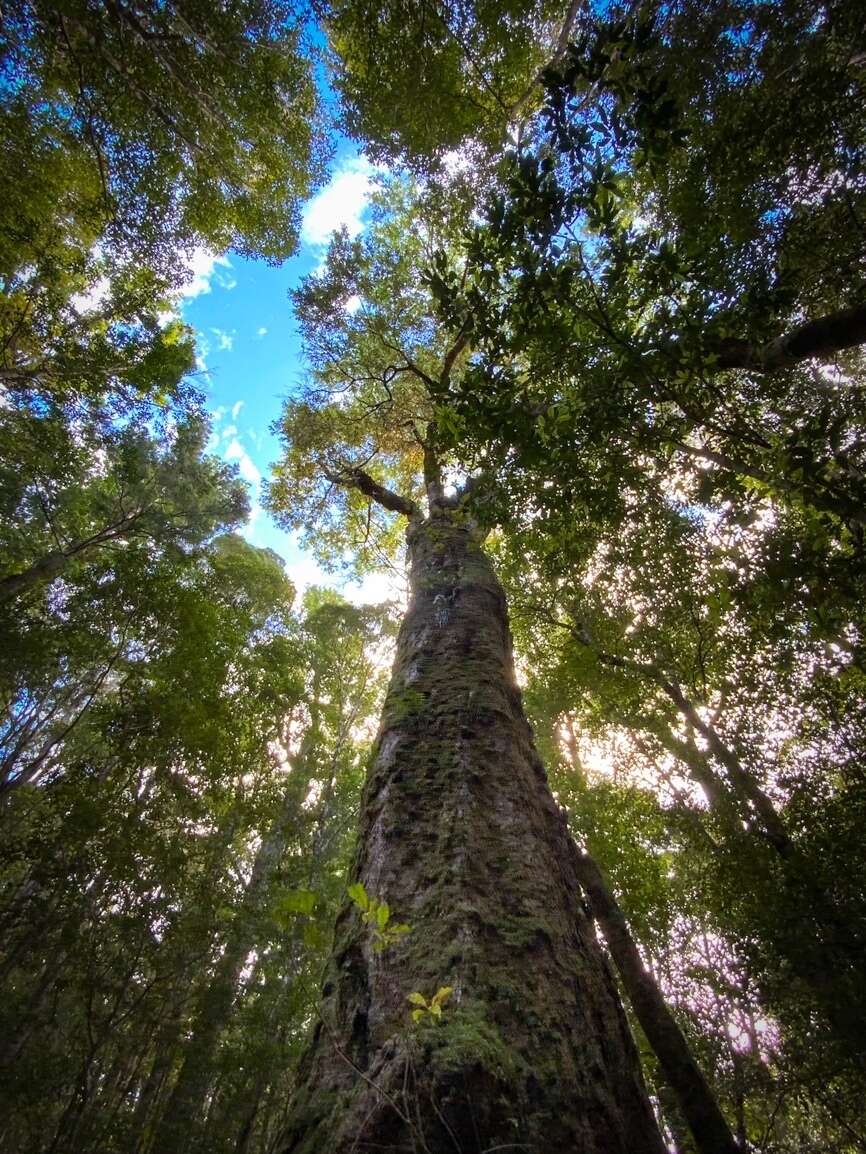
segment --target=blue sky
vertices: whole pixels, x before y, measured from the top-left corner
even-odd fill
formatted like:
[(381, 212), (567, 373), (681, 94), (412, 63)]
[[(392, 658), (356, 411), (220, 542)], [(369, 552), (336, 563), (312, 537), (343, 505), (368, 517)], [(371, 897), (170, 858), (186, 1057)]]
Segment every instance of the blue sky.
[[(320, 264), (333, 231), (345, 225), (353, 236), (362, 231), (374, 173), (373, 167), (346, 146), (337, 153), (328, 183), (304, 207), (300, 251), (278, 268), (230, 255), (217, 258), (203, 250), (194, 254), (181, 305), (182, 317), (196, 329), (199, 357), (199, 383), (205, 392), (214, 427), (209, 450), (236, 464), (250, 488), (253, 515), (244, 532), (252, 544), (272, 548), (285, 559), (287, 571), (300, 589), (312, 582), (334, 584), (334, 578), (325, 576), (290, 536), (278, 528), (260, 504), (261, 483), (280, 454), (279, 442), (269, 429), (280, 414), (283, 400), (302, 382), (304, 368), (300, 342), (288, 292)], [(345, 590), (354, 599), (377, 599), (390, 593), (387, 581), (373, 577), (360, 588)]]

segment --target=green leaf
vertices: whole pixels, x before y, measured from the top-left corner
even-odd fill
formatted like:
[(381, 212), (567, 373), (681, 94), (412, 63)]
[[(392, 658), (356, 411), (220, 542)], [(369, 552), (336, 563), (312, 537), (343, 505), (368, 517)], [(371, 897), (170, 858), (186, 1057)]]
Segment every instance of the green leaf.
[(376, 910), (376, 920), (380, 930), (384, 930), (390, 918), (390, 909), (387, 903), (381, 903)]
[(356, 906), (363, 910), (367, 910), (370, 905), (370, 900), (363, 884), (359, 882), (349, 886), (347, 891), (350, 898)]
[(414, 991), (407, 996), (407, 1000), (414, 1005), (427, 1008), (427, 1001), (421, 993), (416, 991)]
[(324, 931), (314, 922), (309, 922), (304, 925), (302, 935), (304, 944), (312, 949), (321, 949), (328, 945), (329, 935)]
[(312, 914), (318, 899), (316, 892), (302, 889), (286, 892), (280, 899), (279, 906), (282, 912), (306, 915)]

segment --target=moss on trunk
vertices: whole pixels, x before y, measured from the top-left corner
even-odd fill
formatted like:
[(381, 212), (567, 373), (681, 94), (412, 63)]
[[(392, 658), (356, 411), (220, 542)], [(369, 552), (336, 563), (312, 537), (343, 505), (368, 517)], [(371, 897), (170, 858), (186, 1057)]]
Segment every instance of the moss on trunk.
[[(300, 1085), (283, 1147), (294, 1154), (376, 1151), (479, 1152), (495, 1147), (542, 1152), (579, 1151), (583, 1154), (661, 1154), (662, 1146), (642, 1085), (637, 1058), (610, 975), (583, 908), (565, 822), (550, 792), (516, 688), (504, 594), (472, 528), (442, 508), (409, 530), (413, 596), (399, 638), (394, 670), (361, 807), (359, 849), (352, 876), (413, 930), (379, 953), (356, 908), (347, 904), (340, 915), (318, 1024), (299, 1075)], [(439, 1021), (413, 1022), (407, 996), (415, 990), (428, 998), (443, 986), (454, 987)]]

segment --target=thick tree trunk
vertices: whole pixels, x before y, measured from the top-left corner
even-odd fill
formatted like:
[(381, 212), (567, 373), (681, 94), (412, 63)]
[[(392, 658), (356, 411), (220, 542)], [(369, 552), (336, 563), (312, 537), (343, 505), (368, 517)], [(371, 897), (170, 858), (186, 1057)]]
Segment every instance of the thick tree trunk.
[(0, 579), (0, 605), (5, 602), (41, 584), (52, 581), (63, 572), (69, 563), (70, 558), (65, 552), (58, 550), (48, 554), (22, 572), (11, 574)]
[[(352, 875), (377, 902), (388, 902), (396, 919), (411, 924), (411, 933), (377, 953), (375, 935), (350, 905), (338, 918), (334, 951), (323, 991), (321, 1018), (299, 1074), (298, 1092), (282, 1148), (295, 1154), (419, 1151), (428, 1154), (477, 1154), (494, 1148), (588, 1154), (661, 1154), (663, 1148), (641, 1080), (638, 1062), (612, 979), (585, 914), (567, 827), (550, 793), (515, 684), (504, 595), (471, 527), (441, 506), (426, 522), (414, 517), (409, 529), (412, 599), (398, 642), (395, 666), (362, 803), (359, 849)], [(416, 991), (428, 999), (446, 985), (453, 988), (440, 1019), (413, 1023), (407, 996)]]
[(592, 856), (575, 852), (578, 875), (590, 901), (592, 910), (601, 927), (627, 996), (689, 1126), (700, 1154), (742, 1154), (733, 1137), (713, 1094), (692, 1055), (685, 1037), (668, 1009), (657, 983), (644, 966), (623, 914)]

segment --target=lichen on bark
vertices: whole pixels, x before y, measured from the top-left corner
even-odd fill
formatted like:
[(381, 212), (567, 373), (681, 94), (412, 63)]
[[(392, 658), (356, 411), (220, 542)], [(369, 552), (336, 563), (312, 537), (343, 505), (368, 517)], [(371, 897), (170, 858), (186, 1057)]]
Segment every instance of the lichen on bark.
[[(548, 787), (516, 685), (504, 594), (471, 523), (440, 506), (426, 520), (412, 519), (408, 535), (412, 596), (401, 631), (382, 723), (361, 804), (359, 846), (351, 877), (413, 928), (400, 942), (378, 953), (358, 912), (348, 901), (338, 918), (334, 949), (322, 993), (321, 1018), (299, 1072), (299, 1089), (282, 1148), (289, 1154), (420, 1151), (474, 1154), (498, 1145), (532, 1152), (579, 1151), (583, 1154), (661, 1154), (663, 1147), (643, 1088), (636, 1055), (610, 974), (584, 911), (564, 821)], [(413, 1025), (407, 996), (415, 990), (429, 997), (443, 986), (453, 987), (440, 1020)]]

